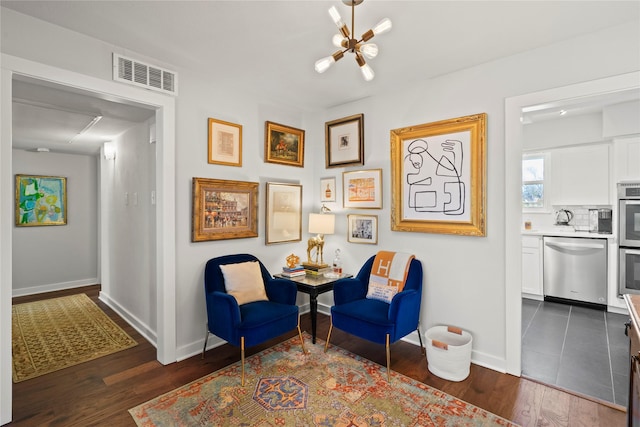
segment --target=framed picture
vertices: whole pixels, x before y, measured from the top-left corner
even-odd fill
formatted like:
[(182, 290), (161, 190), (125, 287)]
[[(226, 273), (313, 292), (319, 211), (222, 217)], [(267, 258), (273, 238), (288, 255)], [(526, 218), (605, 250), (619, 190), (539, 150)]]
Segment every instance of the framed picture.
[(303, 167), (304, 161), (304, 139), (305, 131), (303, 130), (267, 121), (265, 125), (265, 162), (282, 164), (292, 166)]
[(208, 163), (235, 166), (242, 166), (242, 126), (240, 125), (227, 122), (211, 118), (208, 118)]
[(364, 114), (358, 114), (325, 123), (325, 132), (326, 168), (359, 165), (364, 165)]
[(391, 230), (480, 236), (485, 236), (486, 222), (485, 216), (486, 202), (486, 112), (437, 122), (393, 130), (391, 132), (392, 207), (391, 214)]
[(334, 176), (329, 178), (321, 178), (320, 182), (320, 186), (321, 202), (336, 202), (336, 180)]
[(192, 183), (193, 213), (192, 224), (192, 242), (255, 237), (258, 236), (257, 228), (258, 184), (253, 182), (235, 181), (201, 178), (193, 178)]
[(345, 208), (367, 208), (382, 209), (382, 169), (373, 169), (367, 170), (343, 172), (343, 204)]
[(354, 243), (377, 244), (378, 238), (378, 219), (377, 215), (356, 215), (350, 214), (347, 216), (348, 222), (348, 242)]
[(267, 182), (266, 187), (266, 244), (301, 241), (302, 221), (302, 185), (296, 184), (275, 183)]
[(15, 174), (15, 223), (17, 227), (32, 226), (67, 225), (67, 204), (66, 177)]

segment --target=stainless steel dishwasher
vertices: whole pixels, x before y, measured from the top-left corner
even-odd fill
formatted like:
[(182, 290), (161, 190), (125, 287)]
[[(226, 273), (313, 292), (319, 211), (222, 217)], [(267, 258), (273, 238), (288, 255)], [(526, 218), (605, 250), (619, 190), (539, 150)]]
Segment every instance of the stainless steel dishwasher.
[(567, 300), (606, 306), (607, 302), (607, 240), (594, 238), (545, 237), (543, 239), (544, 244), (543, 261), (543, 282), (545, 300)]

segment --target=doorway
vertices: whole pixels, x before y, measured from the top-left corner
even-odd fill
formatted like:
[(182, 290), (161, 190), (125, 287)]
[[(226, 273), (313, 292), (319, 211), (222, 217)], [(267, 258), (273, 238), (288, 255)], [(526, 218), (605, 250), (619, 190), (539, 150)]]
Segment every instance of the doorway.
[(156, 329), (157, 358), (163, 365), (176, 361), (175, 256), (175, 154), (175, 100), (171, 97), (88, 76), (2, 54), (0, 119), (3, 124), (0, 136), (0, 227), (0, 352), (0, 425), (11, 421), (12, 392), (11, 365), (11, 317), (12, 271), (13, 184), (11, 127), (12, 117), (12, 81), (15, 76), (24, 76), (96, 94), (96, 96), (107, 96), (125, 103), (133, 103), (155, 110), (157, 151), (155, 174), (155, 183), (157, 195), (155, 232), (157, 241), (155, 253), (156, 277), (157, 288), (155, 305), (157, 322)]

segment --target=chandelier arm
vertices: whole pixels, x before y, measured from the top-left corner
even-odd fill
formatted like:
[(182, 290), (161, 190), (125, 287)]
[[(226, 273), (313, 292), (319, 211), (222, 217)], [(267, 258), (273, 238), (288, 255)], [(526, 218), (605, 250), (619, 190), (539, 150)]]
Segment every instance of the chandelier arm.
[(351, 33), (355, 35), (355, 23), (354, 25), (355, 19), (355, 1), (352, 1), (351, 8), (352, 16), (352, 20)]

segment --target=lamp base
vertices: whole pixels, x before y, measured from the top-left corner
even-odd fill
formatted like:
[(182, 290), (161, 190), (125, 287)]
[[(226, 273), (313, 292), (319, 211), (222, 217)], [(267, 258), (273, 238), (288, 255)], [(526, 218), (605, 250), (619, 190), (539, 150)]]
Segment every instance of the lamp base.
[(328, 264), (323, 263), (307, 262), (303, 262), (302, 264), (303, 268), (310, 270), (317, 270), (315, 271), (328, 267)]

